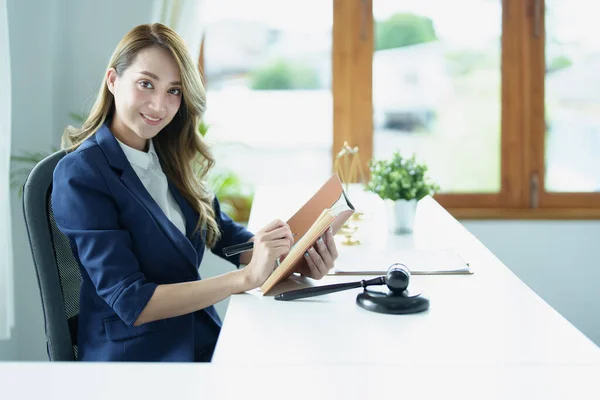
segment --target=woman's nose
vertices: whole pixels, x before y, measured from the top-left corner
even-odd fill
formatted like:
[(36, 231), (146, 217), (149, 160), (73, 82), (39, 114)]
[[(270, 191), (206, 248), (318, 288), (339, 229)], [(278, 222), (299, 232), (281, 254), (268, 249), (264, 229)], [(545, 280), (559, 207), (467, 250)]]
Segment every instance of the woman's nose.
[(149, 105), (152, 110), (157, 112), (162, 113), (165, 111), (166, 107), (166, 100), (163, 96), (159, 95), (155, 95), (157, 96), (153, 96), (151, 100)]

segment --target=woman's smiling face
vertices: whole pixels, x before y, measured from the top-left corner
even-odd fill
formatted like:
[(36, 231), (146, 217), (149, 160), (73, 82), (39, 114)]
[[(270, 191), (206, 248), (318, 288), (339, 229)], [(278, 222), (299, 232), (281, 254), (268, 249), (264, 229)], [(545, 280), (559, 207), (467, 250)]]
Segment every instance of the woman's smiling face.
[(131, 147), (141, 150), (145, 150), (147, 141), (155, 136), (170, 123), (179, 109), (182, 99), (182, 88), (179, 67), (169, 51), (159, 47), (150, 47), (140, 51), (132, 64), (119, 77), (114, 69), (107, 70), (107, 84), (115, 100), (115, 111), (110, 126), (111, 131), (121, 141)]

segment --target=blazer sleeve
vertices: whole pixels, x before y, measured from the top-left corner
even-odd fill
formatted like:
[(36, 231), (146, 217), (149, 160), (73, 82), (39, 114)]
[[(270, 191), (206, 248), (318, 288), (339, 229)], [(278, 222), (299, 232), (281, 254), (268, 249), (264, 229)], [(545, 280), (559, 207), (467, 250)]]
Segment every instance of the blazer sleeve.
[(139, 263), (133, 251), (130, 233), (119, 226), (118, 210), (114, 199), (109, 191), (104, 179), (94, 164), (84, 158), (85, 153), (79, 153), (63, 158), (56, 167), (53, 177), (52, 208), (58, 228), (68, 237), (73, 251), (88, 274), (98, 294), (128, 326), (132, 326), (154, 293), (157, 284), (147, 281), (140, 269)]
[(240, 254), (229, 257), (224, 256), (223, 252), (223, 248), (233, 245), (248, 242), (254, 235), (241, 225), (232, 220), (228, 215), (221, 210), (219, 201), (215, 195), (213, 203), (216, 219), (221, 231), (221, 236), (211, 251), (220, 257), (234, 264), (238, 269), (240, 265)]

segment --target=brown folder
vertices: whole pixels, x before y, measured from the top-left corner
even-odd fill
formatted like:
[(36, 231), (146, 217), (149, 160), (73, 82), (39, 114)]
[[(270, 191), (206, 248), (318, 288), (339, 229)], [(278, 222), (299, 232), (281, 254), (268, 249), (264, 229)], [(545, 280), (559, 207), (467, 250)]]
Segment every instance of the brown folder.
[(290, 252), (261, 287), (262, 294), (266, 294), (278, 283), (289, 277), (293, 273), (300, 269), (302, 265), (306, 265), (304, 254), (326, 231), (331, 226), (334, 235), (354, 212), (354, 208), (343, 189), (341, 182), (337, 174), (334, 174), (287, 222), (293, 233), (297, 234), (295, 243)]

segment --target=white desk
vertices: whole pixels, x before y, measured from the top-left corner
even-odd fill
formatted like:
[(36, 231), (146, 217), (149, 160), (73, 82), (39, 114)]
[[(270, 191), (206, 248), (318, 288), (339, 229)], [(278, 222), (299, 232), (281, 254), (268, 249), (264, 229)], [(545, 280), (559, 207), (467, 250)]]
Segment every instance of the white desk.
[[(427, 312), (411, 315), (384, 315), (366, 311), (354, 304), (360, 289), (291, 302), (279, 302), (268, 296), (241, 294), (232, 297), (213, 361), (217, 365), (333, 365), (410, 366), (487, 367), (541, 365), (545, 366), (584, 365), (600, 365), (600, 349), (539, 297), (522, 282), (458, 222), (431, 198), (426, 198), (419, 203), (414, 235), (409, 238), (390, 238), (388, 246), (453, 249), (473, 267), (475, 275), (441, 276), (412, 276), (410, 288), (421, 288), (430, 296), (431, 306)], [(285, 220), (308, 196), (299, 195), (292, 188), (275, 193), (264, 189), (257, 193), (250, 223), (251, 228), (263, 226), (276, 214)], [(358, 279), (354, 277), (327, 276), (319, 284)], [(295, 204), (270, 202), (271, 198), (281, 199), (284, 195), (293, 198)], [(355, 206), (359, 211), (363, 198), (351, 191), (350, 200), (357, 198)]]
[(576, 365), (564, 366), (542, 366), (538, 365), (485, 367), (401, 367), (352, 365), (344, 366), (288, 366), (284, 368), (273, 366), (235, 366), (190, 364), (58, 363), (0, 363), (0, 398), (8, 400), (32, 399), (55, 400), (121, 400), (142, 399), (147, 400), (228, 399), (312, 399), (333, 400), (337, 399), (500, 400), (554, 400), (598, 400), (598, 386), (593, 384), (600, 374), (600, 367)]
[[(472, 264), (476, 274), (469, 276), (413, 276), (410, 284), (424, 288), (431, 298), (431, 308), (427, 313), (412, 315), (380, 315), (363, 310), (353, 303), (358, 290), (292, 302), (280, 302), (251, 294), (237, 295), (232, 298), (212, 364), (26, 363), (0, 363), (0, 398), (15, 399), (105, 400), (110, 399), (230, 399), (234, 398), (337, 399), (379, 398), (488, 400), (503, 399), (599, 399), (600, 349), (551, 308), (517, 278), (476, 239), (430, 198), (420, 203), (414, 237), (390, 238), (386, 246), (428, 248), (451, 247)], [(279, 190), (274, 198), (270, 192), (258, 192), (250, 227), (260, 226), (277, 214), (284, 218), (296, 209), (304, 199), (284, 204), (272, 204), (268, 199), (294, 195), (293, 190)], [(326, 277), (322, 284), (352, 278)], [(359, 210), (362, 200), (351, 194)]]

